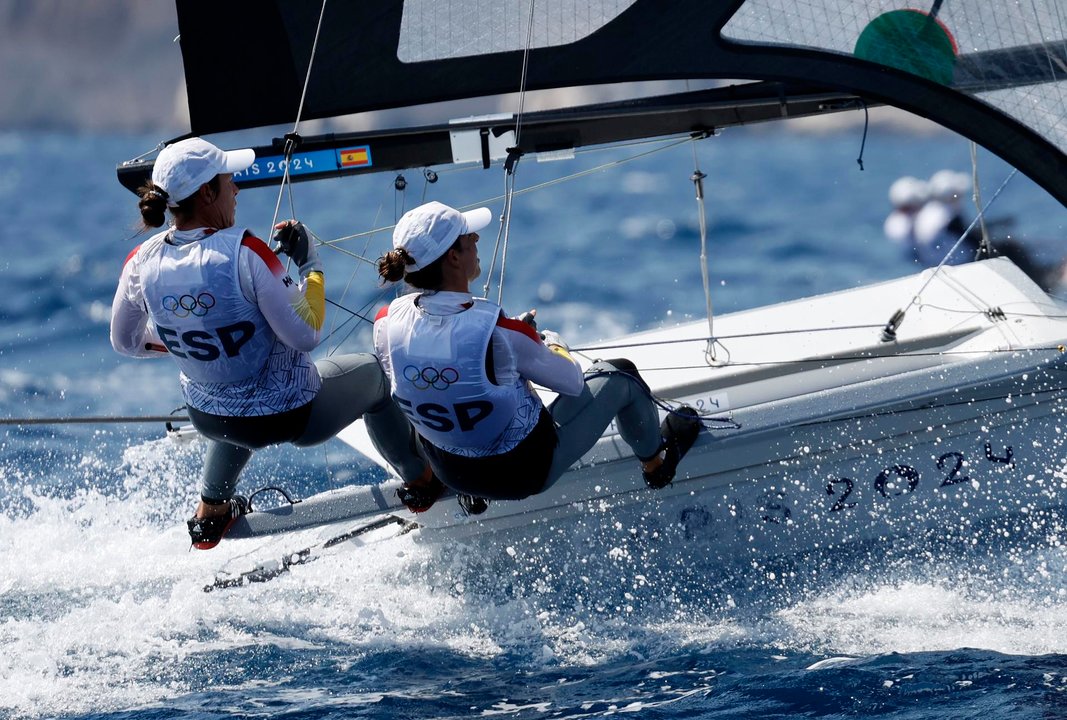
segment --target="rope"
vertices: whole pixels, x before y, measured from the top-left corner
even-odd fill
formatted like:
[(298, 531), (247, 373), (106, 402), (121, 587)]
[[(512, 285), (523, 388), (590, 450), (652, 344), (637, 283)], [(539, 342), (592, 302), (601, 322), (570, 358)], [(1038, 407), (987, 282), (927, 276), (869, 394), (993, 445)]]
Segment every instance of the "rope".
[(979, 221), (987, 210), (996, 200), (1007, 185), (1014, 177), (1018, 173), (1018, 169), (1013, 169), (994, 194), (984, 208), (979, 209), (979, 214), (975, 217), (946, 254), (919, 290), (913, 297), (905, 311), (917, 302), (922, 293), (929, 285), (966, 238), (969, 233)]
[(856, 161), (859, 167), (860, 171), (864, 171), (863, 157), (865, 150), (865, 146), (867, 139), (869, 127), (869, 110), (865, 101), (860, 100), (864, 111), (864, 124), (859, 153)]
[[(636, 376), (631, 372), (619, 369), (601, 369), (594, 372), (588, 372), (583, 376), (586, 381), (594, 378), (615, 375), (624, 377), (636, 384), (639, 389), (658, 407), (662, 409), (668, 414), (678, 415), (681, 403), (674, 404), (654, 394), (640, 376)], [(713, 417), (706, 413), (702, 413), (694, 408), (702, 428), (709, 429), (708, 423), (720, 423), (728, 426), (732, 429), (740, 429), (741, 426), (729, 418)], [(680, 414), (684, 417), (692, 417), (686, 414)]]
[(292, 131), (286, 138), (284, 149), (283, 175), (279, 185), (278, 197), (275, 206), (273, 217), (269, 227), (271, 234), (277, 223), (283, 196), (287, 189), (289, 190), (290, 206), (290, 211), (292, 218), (296, 216), (292, 193), (289, 169), (291, 157), (296, 145), (297, 133), (301, 120), (311, 76), (312, 69), (321, 32), (327, 1), (323, 0), (309, 59), (297, 112)]
[(500, 276), (497, 302), (498, 306), (503, 304), (503, 294), (507, 255), (510, 233), (510, 220), (514, 194), (514, 183), (515, 177), (512, 172), (505, 172), (504, 206), (502, 212), (498, 233), (486, 282), (483, 289), (484, 295), (488, 297), (496, 259), (499, 253), (501, 259)]
[(535, 0), (530, 0), (530, 13), (528, 25), (527, 37), (524, 51), (522, 68), (520, 80), (519, 101), (518, 110), (516, 116), (516, 146), (520, 145), (522, 125), (524, 114), (524, 106), (530, 51), (532, 43), (534, 20)]
[[(689, 134), (665, 139), (628, 142), (608, 147), (592, 148), (581, 154), (586, 154), (639, 146), (656, 145), (653, 148), (622, 158), (603, 163), (594, 167), (511, 192), (511, 197), (522, 195), (581, 178), (596, 173), (616, 168), (639, 159), (670, 150), (693, 140)], [(319, 245), (341, 253), (359, 261), (377, 267), (377, 261), (351, 251), (341, 246), (342, 243), (364, 238), (370, 237), (385, 232), (389, 232), (394, 226), (375, 227), (369, 230), (328, 240), (324, 240), (311, 233)], [(502, 200), (510, 202), (507, 194), (497, 196), (459, 207), (460, 211), (487, 205)], [(459, 168), (443, 172), (466, 172), (472, 168)], [(487, 283), (485, 293), (487, 297), (489, 285)], [(492, 275), (492, 267), (488, 273)]]
[(724, 339), (737, 339), (757, 337), (768, 337), (777, 335), (806, 334), (817, 332), (824, 332), (850, 330), (875, 329), (882, 326), (878, 324), (863, 324), (858, 325), (777, 330), (748, 333), (740, 333), (715, 337), (700, 337), (653, 341), (607, 345), (600, 345), (585, 347), (572, 347), (573, 352), (593, 352), (598, 350), (619, 349), (687, 343), (717, 341)]
[[(346, 297), (354, 282), (361, 265), (356, 264), (353, 269), (337, 303), (332, 303), (337, 307), (351, 313), (343, 304)], [(355, 330), (354, 326), (338, 344), (331, 348), (327, 346), (327, 357), (331, 356), (340, 349), (340, 344), (346, 340)], [(323, 345), (333, 337), (336, 332), (340, 330), (336, 325), (337, 316), (335, 313), (329, 333), (323, 341)], [(372, 225), (377, 225), (384, 207), (384, 202), (381, 202), (378, 207)], [(367, 319), (358, 313), (353, 313), (345, 322), (345, 324), (351, 321), (353, 316), (363, 320)], [(357, 255), (357, 258), (376, 267), (376, 263), (371, 261), (365, 257)], [(371, 241), (371, 236), (368, 236), (363, 250), (365, 256)], [(367, 308), (366, 304), (363, 309)]]

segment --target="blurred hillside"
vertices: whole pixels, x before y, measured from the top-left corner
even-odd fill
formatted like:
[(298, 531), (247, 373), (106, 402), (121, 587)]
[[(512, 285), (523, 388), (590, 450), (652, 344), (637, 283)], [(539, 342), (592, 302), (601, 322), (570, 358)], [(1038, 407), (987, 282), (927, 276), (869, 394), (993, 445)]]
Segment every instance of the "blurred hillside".
[(173, 40), (178, 33), (175, 7), (169, 0), (0, 0), (0, 129), (120, 131), (158, 130), (179, 133), (188, 126), (180, 48)]

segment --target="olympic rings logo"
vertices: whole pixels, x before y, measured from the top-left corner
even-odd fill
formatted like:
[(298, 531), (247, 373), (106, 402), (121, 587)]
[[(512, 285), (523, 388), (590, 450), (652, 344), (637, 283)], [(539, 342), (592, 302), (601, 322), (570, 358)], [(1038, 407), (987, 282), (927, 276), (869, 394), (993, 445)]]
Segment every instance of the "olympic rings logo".
[(162, 300), (163, 308), (179, 318), (184, 318), (190, 316), (203, 317), (216, 303), (214, 296), (207, 292), (202, 292), (196, 296), (185, 294), (177, 298), (167, 295)]
[(444, 390), (459, 380), (459, 372), (450, 366), (440, 370), (433, 367), (428, 367), (420, 369), (412, 365), (404, 367), (403, 375), (405, 380), (419, 390), (426, 390), (432, 388), (438, 390)]

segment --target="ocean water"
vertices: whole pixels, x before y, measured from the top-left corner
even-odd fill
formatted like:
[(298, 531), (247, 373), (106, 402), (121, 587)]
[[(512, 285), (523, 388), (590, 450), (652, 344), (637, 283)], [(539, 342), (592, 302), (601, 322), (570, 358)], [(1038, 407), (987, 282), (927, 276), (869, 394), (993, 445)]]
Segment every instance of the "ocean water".
[[(166, 415), (182, 405), (170, 361), (134, 361), (114, 355), (107, 340), (109, 305), (122, 261), (135, 244), (136, 202), (114, 179), (114, 164), (151, 148), (159, 138), (0, 133), (0, 208), (4, 219), (0, 308), (0, 672), (0, 718), (579, 718), (634, 714), (668, 718), (1054, 718), (1067, 717), (1067, 556), (1060, 527), (962, 545), (931, 536), (729, 568), (609, 547), (577, 534), (568, 550), (514, 555), (491, 542), (429, 547), (412, 534), (383, 533), (364, 545), (344, 545), (267, 583), (209, 593), (202, 590), (222, 570), (239, 570), (302, 547), (297, 536), (190, 553), (182, 524), (193, 508), (202, 447), (168, 440), (161, 422), (109, 424), (91, 418)], [(900, 276), (915, 269), (882, 239), (888, 185), (901, 174), (927, 176), (944, 167), (970, 170), (969, 146), (955, 136), (915, 137), (874, 130), (858, 168), (859, 130), (833, 135), (732, 131), (690, 147), (633, 146), (556, 163), (520, 162), (515, 202), (501, 295), (513, 314), (536, 306), (541, 324), (578, 343), (704, 315), (693, 169), (706, 173), (709, 267), (715, 311), (721, 313)], [(390, 175), (299, 185), (280, 204), (342, 249), (324, 248), (332, 309), (322, 353), (370, 348), (368, 316), (387, 299), (366, 262), (388, 248), (388, 227), (403, 209), (432, 198), (463, 205), (484, 201), (499, 211), (504, 178), (495, 170), (442, 172), (434, 184), (412, 171), (401, 194)], [(299, 496), (383, 475), (338, 441), (313, 449), (271, 448), (256, 455), (240, 487), (284, 484)], [(1067, 211), (1022, 176), (1010, 181), (990, 213), (1014, 221), (1013, 234), (1048, 263), (1064, 252)], [(279, 198), (275, 188), (241, 192), (238, 219), (261, 233), (271, 224)], [(1010, 170), (985, 153), (978, 162), (984, 195), (990, 197)], [(492, 231), (481, 238), (482, 267), (490, 267)]]

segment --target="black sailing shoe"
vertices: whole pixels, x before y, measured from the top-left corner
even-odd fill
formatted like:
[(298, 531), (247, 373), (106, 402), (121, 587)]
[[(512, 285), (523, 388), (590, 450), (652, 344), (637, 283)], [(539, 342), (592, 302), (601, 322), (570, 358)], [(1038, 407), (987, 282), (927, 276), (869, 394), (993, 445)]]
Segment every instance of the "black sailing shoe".
[(406, 483), (400, 488), (396, 490), (397, 497), (405, 507), (415, 514), (427, 511), (445, 491), (445, 485), (435, 476), (431, 476), (430, 481), (416, 484)]
[(228, 502), (230, 512), (217, 516), (201, 518), (193, 517), (187, 521), (189, 534), (194, 548), (204, 550), (213, 548), (219, 543), (234, 521), (249, 512), (248, 502), (243, 496), (233, 496)]
[(461, 494), (457, 496), (458, 503), (466, 516), (470, 516), (482, 514), (489, 508), (490, 501), (487, 499), (468, 494)]
[(694, 443), (702, 427), (698, 414), (692, 407), (682, 405), (669, 413), (661, 425), (661, 433), (663, 440), (664, 459), (662, 464), (653, 471), (643, 472), (644, 481), (650, 488), (660, 489), (670, 484), (674, 477), (679, 463)]

